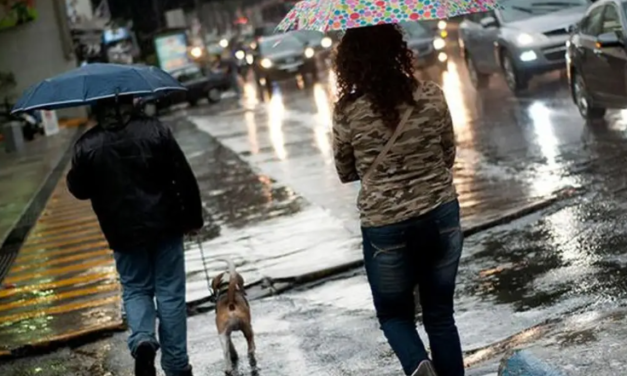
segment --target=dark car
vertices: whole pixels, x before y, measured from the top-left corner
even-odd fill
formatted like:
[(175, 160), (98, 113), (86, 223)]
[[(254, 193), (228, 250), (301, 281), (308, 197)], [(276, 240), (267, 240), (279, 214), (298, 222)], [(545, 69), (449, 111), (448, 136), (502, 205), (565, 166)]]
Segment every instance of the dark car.
[(416, 64), (418, 69), (426, 69), (432, 67), (436, 67), (442, 70), (447, 70), (448, 55), (445, 51), (446, 41), (438, 35), (424, 23), (418, 22), (405, 22), (400, 24), (404, 32), (406, 41), (409, 47), (414, 53), (416, 57)]
[(605, 114), (607, 108), (627, 108), (627, 50), (626, 46), (627, 24), (627, 0), (601, 0), (592, 5), (577, 27), (567, 44), (567, 61), (569, 82), (573, 99), (583, 117), (590, 120), (602, 118)]
[(193, 107), (202, 99), (206, 99), (211, 103), (218, 103), (221, 99), (222, 93), (230, 88), (230, 82), (229, 78), (224, 72), (216, 71), (212, 71), (205, 74), (197, 65), (190, 65), (170, 72), (170, 74), (178, 80), (188, 90), (174, 92), (162, 97), (152, 97), (145, 99), (145, 103), (152, 103), (156, 104), (157, 110), (184, 103), (188, 103)]
[(312, 81), (317, 81), (317, 65), (315, 57), (316, 54), (314, 49), (308, 46), (292, 34), (280, 35), (260, 38), (254, 55), (253, 68), (258, 85), (267, 88), (272, 88), (272, 82), (295, 78), (300, 75), (307, 81), (308, 77)]

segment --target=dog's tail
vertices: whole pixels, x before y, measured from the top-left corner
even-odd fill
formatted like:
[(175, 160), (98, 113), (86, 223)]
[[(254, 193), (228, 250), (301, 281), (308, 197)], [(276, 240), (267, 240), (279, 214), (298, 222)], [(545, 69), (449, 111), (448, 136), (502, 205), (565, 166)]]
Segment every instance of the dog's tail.
[(222, 261), (228, 264), (229, 272), (229, 284), (227, 292), (227, 297), (228, 307), (229, 311), (233, 311), (236, 307), (235, 303), (235, 296), (237, 288), (237, 284), (236, 273), (235, 265), (233, 261), (229, 259), (222, 259)]

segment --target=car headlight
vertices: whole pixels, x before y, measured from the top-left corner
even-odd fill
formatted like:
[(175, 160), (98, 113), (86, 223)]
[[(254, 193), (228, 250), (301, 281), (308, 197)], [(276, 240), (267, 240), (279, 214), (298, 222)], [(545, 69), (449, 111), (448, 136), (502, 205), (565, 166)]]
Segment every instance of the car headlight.
[(526, 33), (522, 33), (518, 35), (516, 39), (517, 44), (521, 46), (525, 46), (530, 44), (534, 42), (534, 37), (531, 35)]
[(247, 54), (246, 56), (246, 60), (249, 65), (252, 65), (254, 62), (254, 56), (251, 54)]
[(441, 38), (435, 38), (433, 41), (433, 45), (436, 50), (440, 50), (444, 48), (446, 46), (446, 42)]
[(315, 52), (313, 48), (309, 47), (305, 49), (304, 53), (306, 58), (312, 58), (314, 56)]
[(191, 49), (191, 55), (195, 58), (199, 58), (202, 56), (203, 52), (202, 48), (198, 47), (195, 47)]
[(244, 51), (240, 50), (239, 50), (235, 53), (235, 57), (239, 60), (241, 60), (245, 59), (246, 55)]
[(438, 29), (441, 30), (445, 30), (447, 27), (447, 22), (443, 20), (440, 20), (437, 25)]
[(219, 41), (219, 45), (223, 48), (227, 48), (229, 45), (229, 41), (227, 39), (223, 39)]
[(321, 41), (320, 43), (323, 48), (329, 48), (331, 47), (333, 43), (332, 39), (328, 37), (324, 37)]
[(272, 61), (270, 59), (266, 58), (265, 58), (261, 60), (261, 65), (262, 67), (267, 69), (272, 67), (273, 65)]

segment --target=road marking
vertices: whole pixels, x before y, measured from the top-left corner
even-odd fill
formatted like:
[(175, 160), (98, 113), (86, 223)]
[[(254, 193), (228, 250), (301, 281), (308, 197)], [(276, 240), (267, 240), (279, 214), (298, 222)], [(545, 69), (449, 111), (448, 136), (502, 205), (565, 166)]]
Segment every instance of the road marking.
[(57, 268), (53, 268), (39, 272), (13, 275), (6, 278), (4, 282), (7, 284), (13, 284), (24, 281), (41, 279), (64, 275), (72, 272), (85, 271), (98, 267), (113, 267), (114, 261), (112, 257), (104, 257), (104, 258), (84, 263)]
[(78, 226), (68, 226), (61, 228), (54, 228), (49, 230), (37, 229), (33, 229), (32, 235), (38, 237), (46, 236), (50, 234), (70, 233), (73, 231), (77, 230), (90, 228), (91, 229), (98, 229), (100, 232), (100, 227), (97, 221), (89, 222)]
[(74, 261), (78, 261), (87, 259), (94, 258), (111, 254), (111, 250), (105, 249), (103, 250), (99, 250), (88, 252), (84, 252), (65, 257), (55, 258), (50, 259), (41, 257), (37, 258), (37, 262), (25, 263), (23, 259), (20, 261), (20, 265), (15, 266), (12, 270), (14, 272), (20, 272), (31, 269), (48, 267), (50, 266), (68, 263)]
[(0, 312), (16, 308), (22, 308), (43, 303), (51, 303), (51, 302), (79, 297), (85, 297), (99, 293), (115, 291), (120, 291), (120, 286), (116, 282), (112, 283), (100, 285), (95, 287), (85, 288), (47, 296), (43, 296), (31, 299), (20, 300), (4, 304), (0, 304)]
[(108, 284), (108, 280), (117, 279), (117, 272), (113, 271), (101, 272), (78, 276), (78, 277), (69, 278), (54, 282), (36, 284), (32, 284), (24, 286), (19, 286), (10, 289), (0, 290), (0, 299), (10, 297), (14, 295), (35, 291), (44, 291), (74, 285), (79, 286), (91, 283), (103, 281)]
[(33, 244), (42, 242), (47, 241), (56, 240), (65, 238), (69, 236), (72, 237), (95, 234), (100, 233), (99, 225), (94, 227), (85, 229), (81, 231), (59, 232), (54, 232), (48, 235), (40, 236), (36, 233), (31, 234), (29, 238), (29, 244)]
[(91, 242), (88, 244), (78, 245), (74, 247), (67, 248), (50, 251), (43, 249), (38, 249), (33, 251), (27, 252), (21, 252), (19, 253), (15, 263), (36, 258), (45, 257), (49, 259), (57, 256), (76, 253), (76, 252), (85, 251), (108, 248), (108, 244), (105, 240), (97, 242)]
[[(118, 295), (102, 299), (87, 301), (88, 302), (75, 303), (57, 306), (44, 309), (9, 315), (4, 316), (0, 316), (0, 326), (3, 326), (8, 323), (14, 323), (20, 321), (46, 316), (63, 314), (82, 309), (96, 307), (119, 302), (122, 298)], [(67, 329), (73, 329), (72, 327)]]
[(53, 241), (51, 242), (40, 242), (31, 244), (27, 241), (22, 249), (26, 251), (31, 250), (46, 248), (47, 249), (55, 248), (59, 248), (71, 245), (81, 244), (86, 243), (92, 241), (100, 241), (104, 240), (104, 236), (102, 233), (98, 233), (95, 235), (80, 237)]

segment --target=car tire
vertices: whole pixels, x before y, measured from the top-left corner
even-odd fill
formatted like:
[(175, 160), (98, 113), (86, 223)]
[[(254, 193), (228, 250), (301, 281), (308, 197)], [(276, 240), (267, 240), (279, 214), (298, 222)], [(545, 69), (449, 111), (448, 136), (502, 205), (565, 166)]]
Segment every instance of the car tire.
[(465, 54), (465, 59), (466, 65), (470, 80), (472, 84), (475, 89), (481, 89), (485, 88), (489, 85), (490, 75), (479, 72), (473, 59), (471, 55), (467, 51)]
[(605, 116), (606, 108), (600, 107), (592, 102), (587, 91), (585, 83), (581, 75), (574, 72), (572, 79), (571, 91), (576, 104), (581, 115), (584, 119), (592, 121), (593, 120), (600, 120)]
[(221, 90), (217, 88), (212, 88), (210, 89), (209, 89), (206, 95), (209, 102), (213, 104), (220, 102), (222, 94)]
[(518, 94), (528, 88), (529, 78), (525, 73), (520, 71), (516, 66), (515, 62), (513, 58), (509, 52), (505, 51), (502, 55), (501, 62), (504, 77), (507, 84), (510, 89), (513, 93)]
[(190, 106), (191, 107), (196, 107), (198, 103), (199, 102), (195, 99), (193, 100), (189, 100), (188, 103)]

